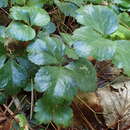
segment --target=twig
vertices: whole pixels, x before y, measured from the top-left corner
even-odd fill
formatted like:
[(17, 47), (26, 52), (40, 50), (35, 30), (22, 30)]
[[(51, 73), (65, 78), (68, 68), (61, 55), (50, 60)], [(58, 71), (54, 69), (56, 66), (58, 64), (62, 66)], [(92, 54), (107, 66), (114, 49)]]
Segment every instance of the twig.
[[(12, 100), (8, 106), (8, 109), (10, 108), (14, 101)], [(5, 115), (8, 110), (6, 108), (5, 111), (3, 112)], [(5, 106), (4, 105), (4, 107), (5, 107)], [(6, 107), (7, 107), (7, 106), (6, 105)]]

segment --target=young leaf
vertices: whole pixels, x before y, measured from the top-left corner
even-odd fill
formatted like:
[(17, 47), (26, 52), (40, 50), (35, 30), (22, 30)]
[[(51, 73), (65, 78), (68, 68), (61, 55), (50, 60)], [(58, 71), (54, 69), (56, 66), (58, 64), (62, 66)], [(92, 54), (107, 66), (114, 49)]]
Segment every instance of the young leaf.
[(7, 32), (8, 36), (9, 36), (17, 40), (24, 41), (28, 41), (34, 39), (34, 38), (36, 34), (35, 35), (35, 30), (34, 30), (29, 26), (26, 25), (19, 22), (13, 22), (10, 24), (9, 25), (7, 28)]
[(46, 37), (45, 36), (44, 41), (40, 39), (36, 39), (33, 43), (28, 46), (27, 51), (29, 53), (28, 56), (29, 60), (34, 63), (38, 65), (56, 64), (62, 64), (63, 60), (64, 62), (64, 57), (63, 57), (65, 53), (65, 45), (58, 39), (56, 38)]
[(99, 33), (104, 34), (110, 34), (117, 30), (118, 26), (118, 20), (116, 15), (112, 10), (108, 8), (103, 6), (98, 6), (100, 5), (96, 6), (88, 5), (89, 6), (84, 6), (77, 10), (77, 14), (76, 18), (79, 23), (83, 25), (85, 25), (91, 28)]
[(29, 126), (26, 118), (25, 115), (21, 114), (17, 114), (15, 117), (15, 120), (16, 118), (19, 122), (20, 130), (29, 130)]
[(21, 7), (15, 6), (10, 9), (10, 14), (12, 18), (12, 19), (17, 20), (22, 20), (27, 23), (31, 25), (42, 26), (46, 25), (50, 22), (50, 18), (47, 12), (43, 9), (35, 7)]

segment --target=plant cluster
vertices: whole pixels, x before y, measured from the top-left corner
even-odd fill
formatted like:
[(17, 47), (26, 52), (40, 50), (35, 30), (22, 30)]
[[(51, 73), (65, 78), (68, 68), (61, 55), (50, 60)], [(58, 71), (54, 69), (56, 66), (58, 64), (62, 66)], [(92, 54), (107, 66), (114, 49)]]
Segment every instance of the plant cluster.
[[(73, 112), (70, 106), (78, 91), (88, 92), (95, 91), (97, 87), (96, 84), (97, 80), (96, 75), (96, 71), (93, 65), (87, 59), (87, 57), (92, 56), (98, 61), (111, 60), (115, 66), (124, 70), (124, 74), (130, 76), (130, 41), (130, 18), (128, 13), (130, 9), (130, 4), (129, 0), (110, 0), (106, 1), (100, 0), (61, 0), (63, 1), (55, 0), (0, 0), (0, 7), (8, 16), (10, 23), (6, 26), (0, 26), (0, 98), (0, 103), (3, 104), (8, 96), (12, 95), (16, 95), (21, 92), (27, 91), (28, 92), (35, 91), (43, 95), (35, 102), (34, 113), (34, 118), (39, 124), (53, 122), (57, 125), (66, 127), (70, 125), (73, 117)], [(49, 15), (49, 7), (56, 6), (61, 11), (64, 16), (71, 17), (76, 20), (79, 27), (74, 30), (72, 34), (64, 33), (63, 32), (55, 33), (57, 27), (52, 21)]]

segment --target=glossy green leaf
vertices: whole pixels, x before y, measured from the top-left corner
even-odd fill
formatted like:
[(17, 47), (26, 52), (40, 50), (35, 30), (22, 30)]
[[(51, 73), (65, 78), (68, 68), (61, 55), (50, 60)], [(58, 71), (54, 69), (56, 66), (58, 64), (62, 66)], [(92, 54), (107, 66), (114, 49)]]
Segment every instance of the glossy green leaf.
[(24, 41), (28, 41), (34, 39), (34, 38), (36, 34), (35, 35), (35, 30), (34, 30), (29, 26), (26, 25), (19, 22), (13, 22), (10, 24), (9, 25), (7, 28), (7, 32), (8, 36), (13, 38), (17, 40)]
[(72, 100), (76, 93), (78, 88), (77, 89), (76, 83), (76, 79), (75, 81), (73, 71), (69, 70), (70, 69), (66, 69), (63, 67), (59, 67), (49, 66), (47, 67), (42, 67), (38, 72), (36, 75), (35, 79), (36, 87), (37, 85), (36, 89), (40, 92), (48, 91), (52, 95), (55, 97), (70, 101)]
[(8, 0), (0, 0), (0, 7), (7, 7), (8, 5)]
[(114, 41), (109, 40), (105, 39), (98, 39), (96, 40), (91, 42), (86, 40), (87, 41), (83, 40), (85, 41), (75, 41), (74, 43), (74, 47), (77, 54), (81, 57), (87, 58), (88, 56), (92, 56), (98, 60), (103, 61), (101, 60), (106, 60), (111, 59), (114, 54), (116, 49), (116, 45)]
[(91, 28), (99, 33), (104, 34), (110, 34), (116, 31), (118, 27), (118, 22), (116, 14), (110, 9), (106, 7), (102, 6), (97, 6), (87, 5), (89, 6), (84, 6), (77, 10), (77, 14), (76, 18), (79, 23), (87, 26)]
[(42, 92), (46, 91), (51, 95), (52, 95), (56, 98), (65, 99), (63, 100), (71, 101), (75, 95), (78, 89), (79, 89), (83, 91), (95, 91), (96, 89), (96, 72), (94, 68), (91, 63), (90, 63), (85, 60), (80, 60), (73, 62), (68, 65), (64, 67), (57, 67), (51, 66), (43, 67), (40, 69), (36, 75), (35, 80), (36, 87), (35, 87), (37, 91)]
[(51, 121), (52, 121), (58, 125), (66, 127), (69, 126), (72, 120), (73, 115), (72, 110), (67, 104), (63, 104), (55, 105), (52, 103), (51, 104), (51, 99), (45, 98), (47, 97), (43, 97), (36, 102), (35, 111), (36, 112), (35, 117), (39, 122), (40, 124), (42, 123), (46, 124), (50, 122)]
[(49, 23), (50, 19), (50, 18), (47, 12), (43, 9), (36, 7), (21, 7), (15, 6), (10, 9), (10, 14), (12, 18), (12, 19), (17, 20), (22, 20), (31, 25), (42, 26), (47, 25)]
[(46, 37), (45, 36), (44, 41), (40, 39), (36, 39), (33, 43), (28, 46), (27, 50), (29, 54), (28, 55), (29, 60), (34, 63), (38, 65), (56, 64), (62, 64), (63, 60), (64, 62), (64, 57), (63, 57), (65, 53), (65, 46), (62, 42), (62, 41), (56, 38)]
[(90, 92), (95, 91), (97, 87), (95, 86), (97, 86), (96, 83), (97, 82), (96, 75), (96, 71), (94, 67), (90, 62), (85, 59), (80, 59), (74, 62), (72, 62), (66, 66), (66, 67), (74, 72), (75, 72), (75, 77), (77, 81), (79, 89), (82, 91)]
[(27, 73), (25, 69), (20, 65), (18, 64), (13, 60), (9, 60), (0, 70), (0, 88), (5, 88), (6, 92), (9, 94), (14, 94), (18, 92), (20, 88), (24, 87), (24, 86), (26, 82), (27, 77)]
[(89, 27), (84, 26), (82, 27), (81, 27), (77, 29), (73, 32), (73, 36), (72, 37), (73, 41), (76, 40), (80, 40), (83, 41), (81, 40), (95, 41), (95, 40), (103, 38), (104, 37), (100, 34), (96, 32), (96, 31)]

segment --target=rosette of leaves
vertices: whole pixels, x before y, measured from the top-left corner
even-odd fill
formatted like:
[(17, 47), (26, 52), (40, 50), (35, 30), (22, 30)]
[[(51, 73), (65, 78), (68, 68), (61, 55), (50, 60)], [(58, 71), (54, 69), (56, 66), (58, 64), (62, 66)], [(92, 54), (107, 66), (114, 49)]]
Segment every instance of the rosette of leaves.
[[(123, 68), (125, 73), (129, 76), (130, 76), (130, 66), (129, 68), (130, 61), (128, 57), (130, 56), (130, 44), (128, 40), (120, 40), (123, 39), (124, 37), (126, 38), (128, 38), (128, 33), (130, 33), (129, 30), (126, 29), (126, 30), (122, 29), (126, 32), (122, 32), (120, 30), (125, 26), (119, 26), (119, 22), (117, 14), (116, 14), (110, 9), (106, 7), (97, 5), (98, 6), (89, 5), (87, 6), (81, 7), (78, 11), (77, 9), (77, 14), (76, 18), (79, 23), (83, 26), (75, 30), (73, 34), (72, 39), (75, 39), (70, 43), (73, 44), (73, 45), (76, 52), (79, 57), (83, 57), (92, 56), (98, 60), (100, 61), (105, 60), (112, 60), (113, 63), (119, 68)], [(117, 35), (121, 38), (119, 39), (115, 39), (113, 38), (113, 34), (120, 34), (119, 32), (123, 33), (124, 36), (122, 39), (122, 36), (123, 35)]]
[[(27, 41), (31, 40), (35, 38), (36, 34), (34, 27), (41, 27), (46, 25), (50, 22), (50, 18), (48, 14), (44, 9), (36, 7), (27, 6), (21, 7), (17, 6), (13, 6), (10, 10), (10, 17), (14, 20), (8, 25), (7, 30), (7, 32), (6, 32), (9, 38), (10, 37), (17, 40), (22, 41)], [(22, 21), (24, 22), (21, 22)]]
[(75, 95), (77, 94), (78, 90), (84, 91), (88, 92), (97, 90), (96, 89), (96, 73), (94, 68), (90, 62), (83, 58), (79, 59), (77, 55), (77, 58), (72, 59), (71, 55), (75, 55), (75, 53), (72, 48), (70, 48), (64, 44), (61, 38), (47, 36), (47, 34), (44, 38), (40, 38), (40, 37), (34, 40), (27, 48), (28, 56), (29, 60), (35, 64), (40, 66), (40, 68), (35, 77), (35, 87), (34, 89), (39, 92), (44, 93), (43, 97), (41, 98), (36, 102), (35, 111), (36, 112), (35, 117), (39, 122), (40, 123), (48, 123), (52, 121), (58, 125), (64, 126), (68, 126), (71, 122), (73, 115), (71, 108), (69, 106), (71, 103)]

